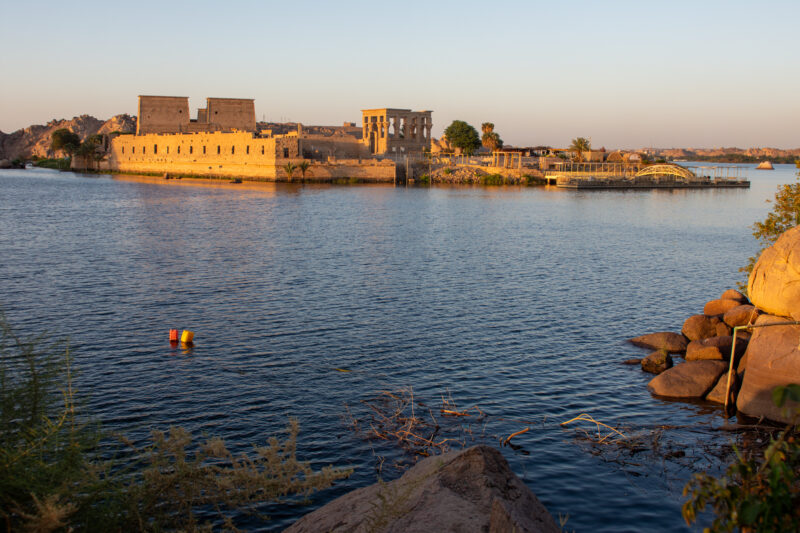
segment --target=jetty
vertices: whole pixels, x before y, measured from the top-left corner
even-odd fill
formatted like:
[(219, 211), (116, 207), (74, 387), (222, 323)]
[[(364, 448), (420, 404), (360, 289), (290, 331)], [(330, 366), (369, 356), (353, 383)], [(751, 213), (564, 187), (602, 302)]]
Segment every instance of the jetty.
[(577, 162), (564, 164), (560, 169), (545, 172), (547, 183), (561, 188), (601, 190), (606, 189), (678, 189), (729, 188), (750, 188), (750, 181), (740, 175), (743, 168), (735, 166), (705, 166), (691, 167), (668, 163), (649, 165), (637, 165), (610, 163), (590, 163)]

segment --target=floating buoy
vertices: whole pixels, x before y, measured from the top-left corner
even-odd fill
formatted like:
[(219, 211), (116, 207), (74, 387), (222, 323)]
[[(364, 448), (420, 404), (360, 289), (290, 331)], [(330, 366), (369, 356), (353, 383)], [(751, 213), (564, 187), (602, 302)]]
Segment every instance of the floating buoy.
[(194, 333), (191, 331), (187, 330), (183, 330), (181, 337), (181, 343), (186, 344), (191, 344), (193, 343), (193, 339)]
[(170, 342), (178, 342), (179, 338), (178, 330), (176, 329), (170, 329), (169, 332), (169, 338)]

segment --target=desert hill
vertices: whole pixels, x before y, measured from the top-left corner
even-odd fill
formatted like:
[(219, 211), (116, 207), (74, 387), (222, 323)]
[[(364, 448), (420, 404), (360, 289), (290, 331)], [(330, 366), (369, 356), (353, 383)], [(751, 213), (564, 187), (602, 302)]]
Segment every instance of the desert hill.
[(135, 132), (136, 126), (136, 118), (126, 114), (122, 114), (103, 121), (89, 115), (82, 115), (69, 120), (65, 119), (53, 120), (44, 125), (33, 125), (8, 134), (0, 132), (0, 159), (14, 160), (18, 158), (45, 157), (54, 155), (50, 152), (51, 137), (53, 132), (59, 129), (68, 129), (78, 135), (82, 141), (94, 134), (105, 134), (117, 131), (122, 132)]

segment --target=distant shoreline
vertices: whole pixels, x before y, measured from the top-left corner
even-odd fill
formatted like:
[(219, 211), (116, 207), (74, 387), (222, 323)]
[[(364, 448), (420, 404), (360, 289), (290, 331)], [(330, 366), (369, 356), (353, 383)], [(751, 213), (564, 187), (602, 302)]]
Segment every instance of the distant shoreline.
[[(775, 164), (794, 164), (799, 160), (797, 156), (767, 157), (760, 157), (731, 154), (726, 155), (709, 156), (693, 155), (680, 159), (683, 160), (701, 162), (726, 163), (745, 164), (757, 164), (763, 161), (767, 160)], [(671, 159), (671, 161), (677, 161), (677, 159)]]

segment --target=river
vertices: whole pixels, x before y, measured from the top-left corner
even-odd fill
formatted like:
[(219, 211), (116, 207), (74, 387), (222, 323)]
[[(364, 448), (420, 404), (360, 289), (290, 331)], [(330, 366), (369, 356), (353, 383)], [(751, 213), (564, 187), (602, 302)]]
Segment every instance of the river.
[[(702, 443), (728, 439), (712, 429), (724, 421), (716, 406), (656, 400), (645, 389), (650, 376), (619, 361), (647, 354), (624, 340), (661, 329), (679, 331), (683, 320), (742, 279), (738, 270), (757, 249), (749, 226), (766, 215), (777, 185), (795, 181), (795, 167), (777, 164), (775, 172), (749, 170), (750, 190), (567, 191), (549, 187), (419, 187), (258, 184), (223, 185), (189, 181), (74, 174), (38, 169), (0, 171), (0, 306), (19, 333), (69, 337), (79, 374), (77, 385), (104, 426), (144, 443), (150, 429), (181, 425), (195, 433), (223, 436), (234, 450), (242, 451), (283, 430), (290, 415), (300, 421), (298, 456), (318, 467), (330, 464), (355, 468), (352, 477), (313, 497), (311, 506), (267, 506), (272, 521), (262, 524), (240, 519), (245, 527), (275, 531), (335, 497), (375, 481), (378, 467), (384, 480), (400, 475), (390, 464), (405, 457), (391, 442), (369, 442), (349, 429), (343, 415), (347, 403), (358, 417), (368, 399), (381, 391), (412, 387), (415, 398), (436, 407), (448, 393), (461, 409), (476, 406), (486, 414), (469, 440), (491, 442), (527, 427), (532, 428), (512, 441), (521, 448), (501, 448), (511, 465), (556, 518), (569, 515), (565, 528), (580, 531), (686, 531), (680, 512), (682, 488), (694, 468), (720, 468), (702, 451)], [(646, 452), (621, 461), (599, 452), (558, 424), (585, 412), (613, 426), (644, 430), (663, 424), (681, 426), (664, 437), (687, 451), (689, 462), (658, 460)], [(195, 331), (195, 346), (186, 352), (167, 343), (170, 327)]]

